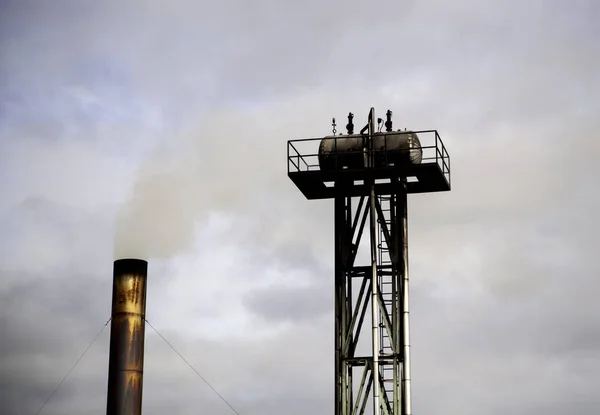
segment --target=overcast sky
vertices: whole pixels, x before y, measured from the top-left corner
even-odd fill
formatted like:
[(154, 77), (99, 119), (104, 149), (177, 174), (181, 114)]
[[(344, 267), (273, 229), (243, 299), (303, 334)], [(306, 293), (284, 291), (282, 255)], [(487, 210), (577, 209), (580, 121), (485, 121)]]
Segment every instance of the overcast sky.
[[(33, 415), (110, 316), (112, 264), (115, 255), (139, 255), (149, 259), (148, 320), (244, 415), (333, 413), (333, 202), (307, 201), (286, 176), (286, 140), (330, 134), (331, 116), (342, 126), (350, 110), (361, 125), (372, 105), (380, 116), (391, 108), (397, 128), (438, 129), (452, 158), (452, 192), (411, 196), (409, 218), (412, 301), (413, 405), (414, 414), (597, 414), (600, 408), (600, 357), (598, 225), (600, 140), (600, 4), (592, 0), (328, 1), (54, 1), (4, 0), (0, 2), (0, 411), (4, 415)], [(144, 414), (228, 414), (231, 410), (147, 327), (144, 397)], [(49, 415), (105, 413), (109, 332), (107, 328), (41, 414)]]

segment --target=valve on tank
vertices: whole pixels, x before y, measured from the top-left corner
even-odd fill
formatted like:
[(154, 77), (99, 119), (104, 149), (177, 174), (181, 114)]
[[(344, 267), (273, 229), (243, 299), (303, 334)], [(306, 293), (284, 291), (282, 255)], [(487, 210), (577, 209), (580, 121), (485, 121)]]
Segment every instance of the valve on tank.
[(388, 110), (386, 113), (386, 117), (387, 119), (385, 123), (386, 131), (387, 132), (391, 132), (392, 130), (392, 119), (391, 121), (392, 114), (391, 110)]
[[(422, 160), (422, 150), (420, 141), (416, 133), (409, 131), (386, 132), (374, 133), (373, 140), (373, 148), (376, 153), (375, 168), (390, 167), (411, 164), (420, 164)], [(363, 135), (357, 134), (344, 136), (328, 136), (323, 138), (320, 143), (318, 155), (320, 169), (329, 171), (339, 169), (365, 169), (363, 149)]]
[(348, 116), (348, 123), (346, 126), (347, 131), (348, 135), (352, 135), (354, 132), (354, 128), (353, 119), (354, 115), (350, 112)]

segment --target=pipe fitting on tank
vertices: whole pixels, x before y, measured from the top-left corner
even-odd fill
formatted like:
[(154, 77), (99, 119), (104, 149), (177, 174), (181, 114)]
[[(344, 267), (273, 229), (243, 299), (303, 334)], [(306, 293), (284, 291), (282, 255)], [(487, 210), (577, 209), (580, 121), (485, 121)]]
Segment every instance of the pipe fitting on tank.
[(352, 135), (354, 132), (354, 128), (353, 119), (354, 115), (350, 112), (348, 116), (348, 123), (346, 127), (348, 135)]
[(391, 119), (392, 115), (392, 111), (390, 110), (389, 109), (386, 113), (386, 117), (387, 119), (385, 123), (386, 131), (387, 132), (392, 132), (392, 121)]

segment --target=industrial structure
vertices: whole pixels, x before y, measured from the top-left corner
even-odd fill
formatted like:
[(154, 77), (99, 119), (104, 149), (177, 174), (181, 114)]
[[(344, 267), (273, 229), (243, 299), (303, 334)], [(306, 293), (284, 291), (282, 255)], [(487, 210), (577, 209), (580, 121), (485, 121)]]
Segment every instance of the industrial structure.
[(107, 404), (107, 415), (141, 415), (142, 409), (142, 399), (143, 379), (146, 301), (147, 262), (139, 259), (120, 259), (114, 261), (110, 345)]
[[(333, 135), (322, 138), (293, 140), (288, 142), (288, 176), (308, 199), (334, 199), (335, 261), (335, 415), (364, 414), (370, 401), (373, 415), (411, 415), (411, 388), (409, 322), (409, 299), (407, 194), (450, 191), (450, 159), (437, 131), (392, 131), (392, 112), (387, 110), (386, 121), (376, 118), (372, 107), (366, 125), (358, 134), (354, 134), (353, 113), (348, 116), (347, 135), (337, 135), (335, 118), (333, 122)], [(368, 243), (362, 243), (365, 226), (368, 230)], [(367, 265), (357, 265), (364, 255)]]

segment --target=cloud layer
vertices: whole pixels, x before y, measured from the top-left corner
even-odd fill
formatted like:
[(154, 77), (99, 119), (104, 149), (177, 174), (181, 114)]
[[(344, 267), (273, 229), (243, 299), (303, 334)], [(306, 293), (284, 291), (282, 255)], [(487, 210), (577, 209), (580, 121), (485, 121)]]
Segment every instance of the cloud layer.
[[(308, 202), (285, 176), (286, 140), (329, 134), (331, 116), (341, 120), (351, 110), (360, 124), (372, 105), (381, 113), (392, 108), (397, 127), (439, 130), (452, 158), (452, 193), (413, 196), (410, 201), (410, 238), (414, 411), (435, 414), (565, 413), (595, 414), (600, 404), (597, 393), (600, 340), (596, 333), (598, 266), (594, 258), (599, 241), (596, 155), (600, 153), (596, 110), (600, 105), (598, 6), (591, 2), (390, 2), (304, 2), (301, 6), (264, 0), (248, 4), (231, 0), (216, 5), (200, 2), (81, 2), (4, 2), (0, 14), (0, 238), (0, 412), (7, 415), (34, 413), (109, 317), (112, 262), (115, 256), (143, 256), (149, 259), (148, 319), (243, 415), (327, 413), (333, 411), (333, 215), (330, 201)], [(143, 411), (150, 415), (165, 412), (226, 414), (231, 410), (148, 328)], [(46, 407), (43, 415), (104, 412), (109, 338), (107, 329)]]

